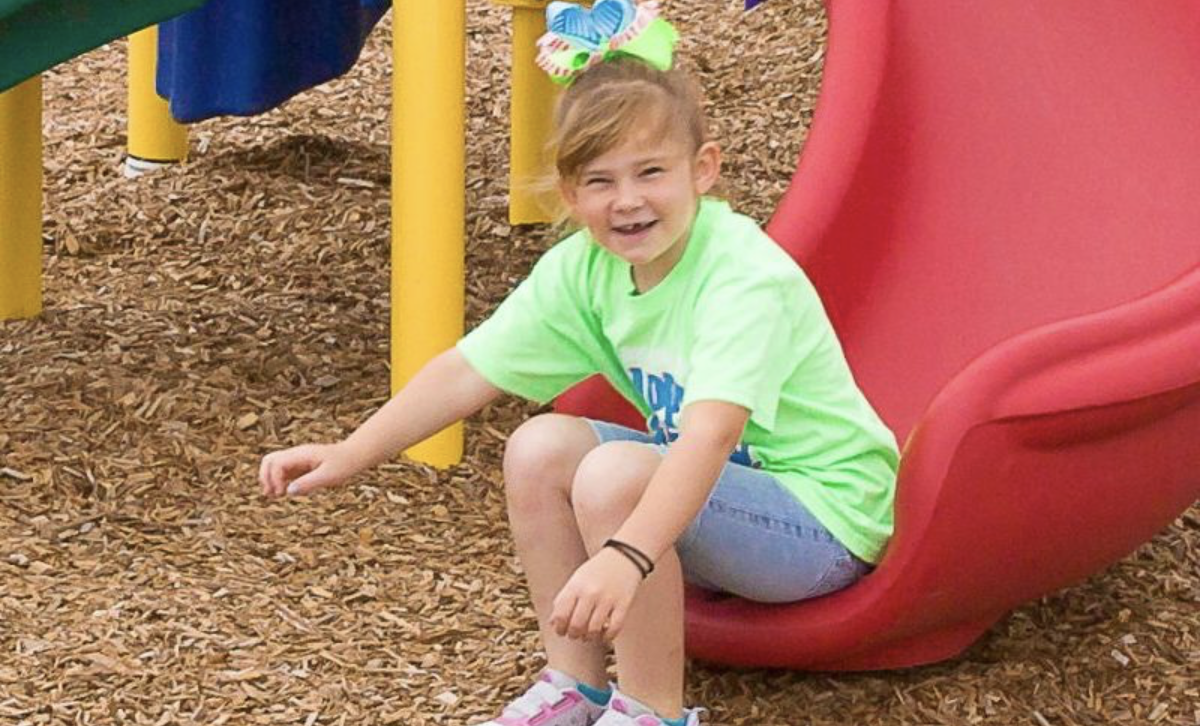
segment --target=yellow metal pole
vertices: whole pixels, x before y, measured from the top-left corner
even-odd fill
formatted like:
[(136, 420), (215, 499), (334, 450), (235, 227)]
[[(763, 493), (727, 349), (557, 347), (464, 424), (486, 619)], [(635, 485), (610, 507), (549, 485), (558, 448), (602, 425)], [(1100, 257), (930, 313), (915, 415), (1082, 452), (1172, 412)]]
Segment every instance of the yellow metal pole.
[(0, 320), (38, 316), (42, 308), (41, 267), (42, 235), (42, 86), (40, 76), (36, 76), (0, 95)]
[[(454, 345), (463, 333), (464, 318), (465, 192), (465, 0), (398, 0), (394, 6), (392, 233), (392, 351), (391, 390), (398, 391), (431, 358)], [(410, 458), (444, 468), (461, 461), (463, 446), (462, 426), (456, 425), (408, 451)]]
[(157, 95), (155, 88), (158, 30), (157, 26), (152, 26), (130, 36), (128, 42), (128, 152), (127, 171), (133, 175), (163, 165), (185, 160), (188, 150), (188, 139), (186, 127), (174, 121), (170, 115), (167, 102)]
[(544, 180), (549, 168), (544, 147), (551, 134), (553, 109), (558, 88), (549, 80), (549, 76), (536, 65), (536, 41), (546, 32), (545, 15), (546, 2), (542, 0), (498, 0), (513, 7), (513, 45), (511, 107), (510, 195), (509, 217), (511, 225), (552, 222), (547, 198), (548, 190), (538, 190), (538, 183)]

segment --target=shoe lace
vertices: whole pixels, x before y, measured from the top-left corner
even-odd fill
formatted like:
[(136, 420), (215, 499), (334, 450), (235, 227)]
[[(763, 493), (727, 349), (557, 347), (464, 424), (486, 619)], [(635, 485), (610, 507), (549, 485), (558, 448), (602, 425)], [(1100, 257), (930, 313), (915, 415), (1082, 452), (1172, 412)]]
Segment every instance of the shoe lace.
[(530, 717), (537, 714), (545, 705), (552, 705), (558, 702), (562, 696), (562, 690), (548, 682), (539, 680), (522, 695), (512, 702), (504, 711), (504, 716)]

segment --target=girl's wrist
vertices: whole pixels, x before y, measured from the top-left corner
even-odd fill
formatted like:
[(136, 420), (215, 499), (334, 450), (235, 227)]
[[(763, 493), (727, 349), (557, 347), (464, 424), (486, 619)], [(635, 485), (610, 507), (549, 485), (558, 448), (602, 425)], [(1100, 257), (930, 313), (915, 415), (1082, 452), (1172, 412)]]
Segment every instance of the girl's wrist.
[(337, 459), (346, 472), (347, 478), (354, 476), (371, 466), (372, 462), (368, 452), (365, 451), (349, 438), (331, 445), (333, 458)]
[(640, 549), (619, 539), (611, 538), (604, 543), (603, 547), (617, 552), (630, 562), (639, 572), (644, 581), (655, 569), (655, 561)]

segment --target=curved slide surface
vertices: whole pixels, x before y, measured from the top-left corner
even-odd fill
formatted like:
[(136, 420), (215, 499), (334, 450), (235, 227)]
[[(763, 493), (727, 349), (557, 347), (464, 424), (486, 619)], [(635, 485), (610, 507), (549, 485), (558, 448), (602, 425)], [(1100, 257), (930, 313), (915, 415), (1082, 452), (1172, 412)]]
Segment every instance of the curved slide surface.
[[(695, 657), (732, 664), (832, 670), (891, 668), (935, 661), (958, 654), (1015, 606), (1083, 579), (1132, 552), (1200, 498), (1200, 158), (1200, 5), (1191, 0), (1130, 3), (1123, 0), (1007, 0), (982, 5), (972, 0), (830, 0), (830, 49), (818, 109), (795, 179), (768, 230), (799, 262), (819, 288), (858, 380), (904, 445), (898, 492), (895, 535), (879, 568), (857, 585), (823, 599), (772, 607), (695, 591), (688, 598), (688, 649)], [(631, 421), (629, 409), (591, 382), (563, 397), (563, 410)]]

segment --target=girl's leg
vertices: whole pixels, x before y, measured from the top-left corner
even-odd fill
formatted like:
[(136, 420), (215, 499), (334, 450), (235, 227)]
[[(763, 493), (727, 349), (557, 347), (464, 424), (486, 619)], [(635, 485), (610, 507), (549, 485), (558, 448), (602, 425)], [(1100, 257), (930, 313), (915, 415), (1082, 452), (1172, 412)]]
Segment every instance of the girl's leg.
[[(679, 559), (673, 550), (668, 550), (656, 564), (655, 570), (641, 585), (615, 644), (620, 689), (666, 718), (678, 718), (682, 716), (684, 677), (683, 619), (684, 613), (683, 584)], [(575, 476), (572, 496), (578, 523), (588, 551), (593, 553), (623, 524), (640, 499), (651, 477), (661, 462), (661, 456), (655, 448), (627, 441), (612, 441), (594, 448), (582, 460)]]
[(571, 504), (571, 486), (580, 463), (599, 444), (596, 435), (584, 419), (548, 413), (531, 419), (515, 431), (509, 439), (504, 458), (504, 475), (509, 517), (517, 554), (525, 571), (549, 666), (598, 689), (604, 689), (607, 681), (605, 663), (607, 650), (603, 643), (587, 643), (558, 636), (548, 624), (554, 598), (574, 572), (588, 557)]
[[(871, 567), (854, 557), (814, 516), (767, 472), (729, 463), (722, 473), (707, 504), (672, 549), (661, 557), (653, 574), (643, 582), (616, 643), (617, 665), (621, 690), (667, 718), (681, 717), (684, 667), (683, 634), (683, 561), (690, 581), (753, 600), (768, 602), (788, 602), (818, 596), (849, 586), (869, 572)], [(579, 464), (571, 493), (575, 512), (587, 551), (594, 552), (622, 525), (637, 504), (661, 461), (661, 447), (625, 440), (611, 440), (592, 449)]]
[(749, 600), (772, 603), (793, 602), (827, 594), (850, 586), (873, 569), (846, 549), (805, 506), (774, 477), (763, 471), (728, 463), (702, 511), (676, 543), (676, 551), (681, 559), (685, 579), (709, 589), (732, 594)]

